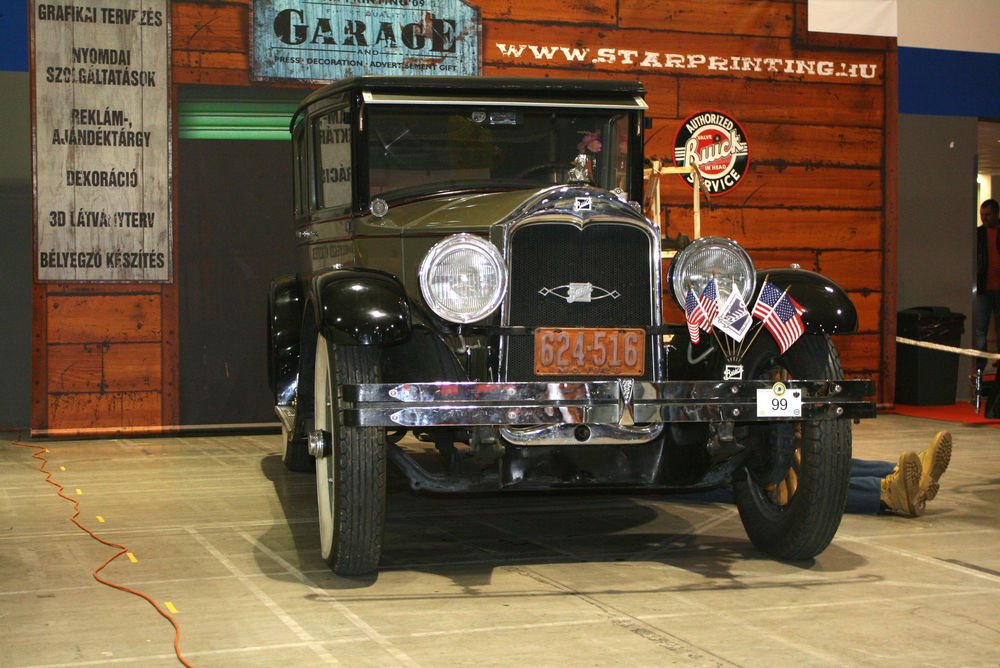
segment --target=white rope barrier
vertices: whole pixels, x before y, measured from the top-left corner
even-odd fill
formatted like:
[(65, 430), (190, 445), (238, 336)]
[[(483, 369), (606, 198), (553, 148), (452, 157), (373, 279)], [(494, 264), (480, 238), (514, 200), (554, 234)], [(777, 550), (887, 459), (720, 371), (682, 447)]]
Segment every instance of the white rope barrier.
[(898, 343), (936, 350), (992, 360), (1000, 360), (1000, 354), (986, 352), (975, 349), (958, 347), (911, 339), (897, 336), (895, 341)]
[[(1000, 354), (986, 352), (975, 349), (956, 347), (924, 341), (920, 341), (904, 337), (896, 336), (896, 342), (917, 347), (925, 348), (992, 360), (1000, 360)], [(983, 393), (984, 387), (982, 379), (983, 370), (979, 369), (976, 373), (973, 380), (974, 388), (974, 408), (977, 415), (979, 414), (983, 397)]]

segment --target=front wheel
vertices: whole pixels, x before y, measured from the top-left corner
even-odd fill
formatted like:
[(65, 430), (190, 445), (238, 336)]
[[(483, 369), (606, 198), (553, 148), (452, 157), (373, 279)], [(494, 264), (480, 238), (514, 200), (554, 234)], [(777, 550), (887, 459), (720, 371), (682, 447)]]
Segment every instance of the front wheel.
[[(748, 441), (753, 450), (745, 465), (734, 473), (733, 492), (744, 528), (754, 545), (774, 557), (786, 560), (812, 559), (829, 545), (839, 526), (845, 506), (850, 474), (852, 442), (850, 421), (839, 419), (806, 421), (791, 423), (775, 422), (752, 426)], [(771, 337), (761, 337), (744, 358), (745, 370), (750, 378), (780, 381), (795, 379), (842, 379), (843, 375), (836, 349), (827, 335), (805, 334), (782, 356)]]
[(281, 431), (284, 444), (282, 455), (282, 461), (287, 469), (294, 472), (307, 473), (313, 471), (314, 465), (314, 458), (309, 455), (307, 447), (307, 436), (303, 435), (304, 423), (302, 416), (297, 416), (293, 430), (286, 428), (283, 420)]
[(342, 385), (379, 382), (378, 349), (366, 347), (332, 345), (320, 334), (317, 340), (315, 367), (315, 435), (324, 437), (325, 447), (316, 449), (316, 483), (320, 533), (321, 553), (328, 566), (337, 574), (347, 576), (361, 575), (376, 570), (380, 559), (385, 516), (386, 480), (386, 445), (384, 429), (346, 426), (340, 418), (338, 409)]

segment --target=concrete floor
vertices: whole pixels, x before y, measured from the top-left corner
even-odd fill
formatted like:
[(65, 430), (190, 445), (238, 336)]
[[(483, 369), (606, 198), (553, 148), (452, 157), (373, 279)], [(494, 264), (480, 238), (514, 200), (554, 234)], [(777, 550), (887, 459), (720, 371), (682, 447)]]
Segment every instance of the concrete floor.
[[(173, 614), (181, 629), (180, 646), (185, 659), (196, 666), (644, 666), (999, 665), (1000, 647), (1000, 430), (886, 415), (854, 427), (856, 457), (894, 459), (903, 449), (922, 449), (939, 429), (952, 429), (956, 450), (938, 496), (924, 517), (846, 516), (833, 545), (809, 565), (773, 562), (749, 546), (734, 506), (659, 495), (423, 497), (395, 488), (390, 494), (383, 567), (378, 577), (351, 581), (331, 575), (318, 556), (313, 478), (286, 472), (280, 461), (278, 435), (46, 442), (50, 471), (80, 505), (80, 522), (129, 550), (101, 573), (109, 580), (141, 590)], [(174, 629), (147, 601), (96, 583), (90, 572), (117, 551), (93, 540), (68, 520), (74, 507), (45, 482), (30, 448), (14, 446), (9, 435), (0, 443), (0, 666), (179, 665), (173, 651)]]

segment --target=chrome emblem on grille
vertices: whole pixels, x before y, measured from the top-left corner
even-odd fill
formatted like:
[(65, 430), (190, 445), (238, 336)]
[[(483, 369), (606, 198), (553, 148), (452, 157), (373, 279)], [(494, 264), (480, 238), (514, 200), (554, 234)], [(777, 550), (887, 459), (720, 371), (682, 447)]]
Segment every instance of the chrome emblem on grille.
[(588, 303), (601, 299), (608, 298), (617, 299), (622, 295), (616, 290), (608, 290), (588, 283), (571, 283), (553, 288), (544, 287), (537, 292), (543, 296), (554, 295), (564, 300), (568, 303)]
[(574, 198), (574, 203), (573, 207), (574, 211), (589, 211), (593, 210), (592, 198), (588, 196), (583, 196)]
[(619, 380), (621, 395), (621, 403), (620, 426), (632, 426), (635, 424), (634, 415), (634, 387), (635, 383), (634, 379), (628, 378), (624, 378)]
[(626, 404), (631, 405), (633, 397), (634, 387), (634, 379), (628, 378), (619, 380), (620, 384), (622, 396), (623, 399)]

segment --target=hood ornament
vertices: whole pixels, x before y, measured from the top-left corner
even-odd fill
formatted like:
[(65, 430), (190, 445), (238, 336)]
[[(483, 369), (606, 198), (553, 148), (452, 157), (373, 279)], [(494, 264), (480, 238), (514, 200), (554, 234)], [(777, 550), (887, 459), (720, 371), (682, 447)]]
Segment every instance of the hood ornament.
[(585, 154), (581, 153), (576, 156), (573, 161), (573, 166), (568, 173), (568, 180), (570, 184), (589, 184), (592, 178), (589, 157)]
[(589, 303), (598, 300), (608, 298), (617, 299), (622, 295), (616, 290), (610, 290), (587, 283), (571, 283), (553, 288), (544, 287), (537, 292), (541, 295), (546, 296), (553, 295), (562, 299), (569, 303)]

